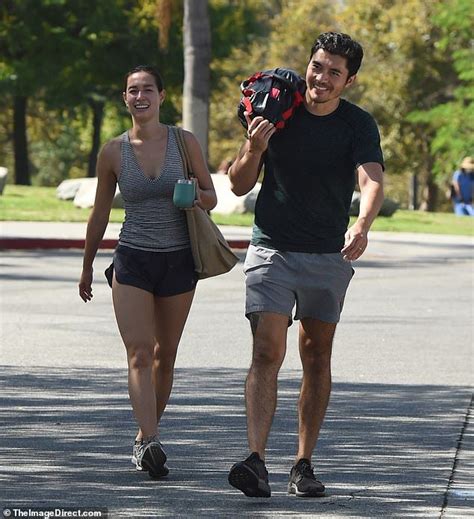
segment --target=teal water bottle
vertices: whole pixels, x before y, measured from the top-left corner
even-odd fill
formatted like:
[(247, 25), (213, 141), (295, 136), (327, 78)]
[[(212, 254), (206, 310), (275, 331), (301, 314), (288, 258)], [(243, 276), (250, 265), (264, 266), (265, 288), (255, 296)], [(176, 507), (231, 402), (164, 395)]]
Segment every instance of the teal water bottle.
[(185, 179), (179, 179), (176, 183), (174, 187), (173, 202), (175, 206), (181, 209), (189, 208), (193, 207), (195, 198), (195, 182), (191, 180)]

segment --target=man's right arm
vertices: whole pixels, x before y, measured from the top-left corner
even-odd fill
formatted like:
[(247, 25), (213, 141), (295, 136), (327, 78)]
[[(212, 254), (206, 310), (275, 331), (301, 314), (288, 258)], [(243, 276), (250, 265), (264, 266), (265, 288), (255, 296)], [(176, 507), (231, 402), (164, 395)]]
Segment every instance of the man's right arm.
[(267, 120), (260, 117), (255, 117), (251, 122), (247, 115), (246, 116), (248, 125), (247, 140), (240, 149), (236, 159), (230, 168), (228, 174), (231, 184), (231, 189), (238, 197), (247, 194), (255, 185), (263, 164), (263, 155), (268, 146), (269, 139), (275, 131), (274, 125)]

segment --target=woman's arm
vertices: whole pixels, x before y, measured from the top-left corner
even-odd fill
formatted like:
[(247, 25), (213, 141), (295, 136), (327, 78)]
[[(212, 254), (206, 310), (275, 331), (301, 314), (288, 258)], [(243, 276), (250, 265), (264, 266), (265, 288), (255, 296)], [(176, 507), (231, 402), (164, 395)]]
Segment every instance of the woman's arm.
[(192, 171), (197, 179), (196, 192), (196, 204), (204, 210), (211, 210), (217, 205), (217, 198), (213, 183), (205, 161), (201, 147), (195, 136), (190, 132), (184, 131), (185, 144), (190, 157)]
[(96, 195), (94, 205), (89, 218), (87, 228), (83, 261), (83, 267), (79, 284), (79, 296), (86, 302), (91, 300), (92, 296), (93, 262), (102, 239), (108, 224), (110, 212), (116, 188), (117, 178), (114, 165), (117, 163), (117, 152), (120, 153), (120, 147), (118, 142), (111, 141), (106, 144), (98, 155), (97, 168), (97, 175), (98, 179)]

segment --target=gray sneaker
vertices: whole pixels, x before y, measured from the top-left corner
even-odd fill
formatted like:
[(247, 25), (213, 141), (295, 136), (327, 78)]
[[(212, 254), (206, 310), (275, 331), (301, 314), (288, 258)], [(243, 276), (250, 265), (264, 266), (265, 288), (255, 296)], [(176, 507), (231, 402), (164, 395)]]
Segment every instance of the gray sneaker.
[(160, 478), (168, 475), (169, 470), (166, 464), (167, 457), (165, 452), (162, 447), (161, 443), (155, 439), (152, 439), (148, 441), (137, 442), (134, 446), (135, 461), (137, 470), (143, 470), (148, 472), (151, 478)]
[(138, 464), (137, 459), (138, 451), (143, 442), (142, 440), (135, 440), (132, 453), (131, 461), (135, 466), (137, 471), (141, 471), (144, 469)]

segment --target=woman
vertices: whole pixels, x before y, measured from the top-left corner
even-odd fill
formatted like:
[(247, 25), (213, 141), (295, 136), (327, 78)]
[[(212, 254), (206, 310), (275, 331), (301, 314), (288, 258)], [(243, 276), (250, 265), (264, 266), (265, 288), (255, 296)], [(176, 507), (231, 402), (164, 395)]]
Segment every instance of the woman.
[[(132, 118), (132, 128), (105, 144), (98, 156), (97, 171), (98, 182), (95, 203), (88, 222), (82, 272), (79, 284), (79, 295), (86, 302), (92, 300), (93, 261), (107, 226), (117, 182), (125, 204), (125, 217), (111, 267), (107, 270), (117, 324), (127, 352), (129, 396), (139, 428), (133, 449), (132, 461), (138, 470), (147, 470), (152, 478), (167, 476), (166, 455), (158, 438), (158, 426), (172, 388), (174, 366), (179, 342), (193, 299), (197, 278), (194, 268), (184, 211), (174, 207), (172, 200), (174, 184), (184, 177), (182, 162), (173, 131), (159, 121), (160, 107), (166, 97), (162, 80), (157, 70), (147, 66), (138, 66), (126, 74), (123, 98)], [(196, 178), (196, 204), (207, 211), (216, 205), (216, 194), (199, 143), (191, 133), (185, 131), (185, 139)]]

